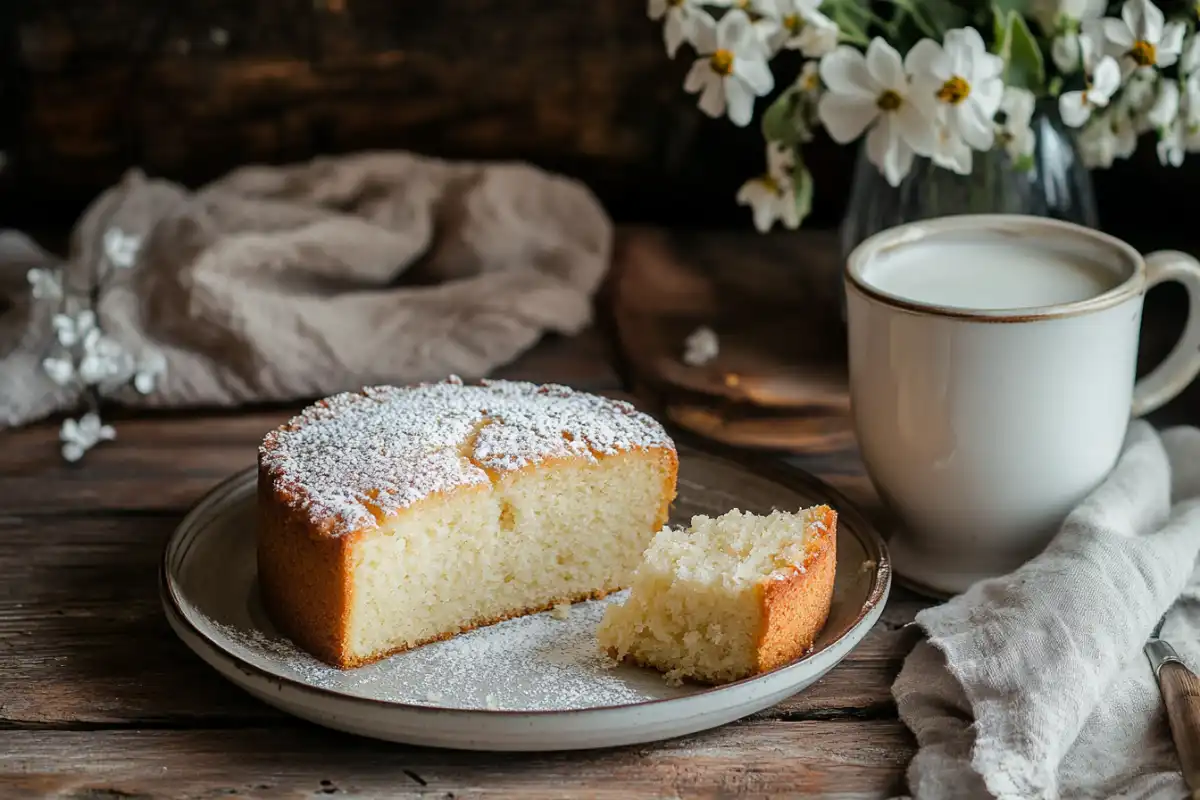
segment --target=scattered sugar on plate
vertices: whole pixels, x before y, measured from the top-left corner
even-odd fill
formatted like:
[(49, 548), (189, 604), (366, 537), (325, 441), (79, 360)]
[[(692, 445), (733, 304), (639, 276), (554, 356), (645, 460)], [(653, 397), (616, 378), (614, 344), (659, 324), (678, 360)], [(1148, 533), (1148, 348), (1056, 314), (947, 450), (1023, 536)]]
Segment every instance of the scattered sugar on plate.
[(256, 600), (250, 604), (248, 620), (235, 626), (208, 620), (223, 646), (269, 673), (323, 689), (392, 703), (450, 708), (519, 711), (569, 710), (622, 705), (691, 694), (696, 688), (665, 686), (660, 673), (632, 665), (619, 664), (599, 648), (594, 633), (608, 603), (623, 602), (627, 593), (622, 591), (602, 600), (557, 605), (553, 610), (506, 621), (408, 651), (370, 665), (345, 671), (324, 664), (276, 633)]

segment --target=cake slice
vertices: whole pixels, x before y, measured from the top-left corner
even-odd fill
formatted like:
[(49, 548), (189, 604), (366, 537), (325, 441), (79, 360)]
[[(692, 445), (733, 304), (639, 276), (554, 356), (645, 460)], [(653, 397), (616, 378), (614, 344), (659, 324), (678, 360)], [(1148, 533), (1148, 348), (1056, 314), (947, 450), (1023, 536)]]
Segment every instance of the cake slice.
[(659, 669), (670, 681), (686, 678), (713, 684), (736, 680), (786, 664), (807, 652), (829, 616), (836, 564), (836, 513), (826, 505), (793, 513), (776, 511), (764, 517), (733, 510), (717, 518), (693, 516), (690, 530), (665, 528), (656, 535), (637, 570), (627, 602), (608, 608), (597, 633), (600, 646), (615, 658)]
[(677, 455), (672, 441), (658, 423), (629, 404), (552, 385), (498, 381), (472, 386), (453, 379), (440, 383), (407, 388), (375, 387), (322, 400), (264, 438), (259, 461), (258, 577), (262, 601), (275, 625), (301, 647), (334, 667), (352, 667), (483, 625), (628, 587), (646, 546), (665, 522), (676, 490)]

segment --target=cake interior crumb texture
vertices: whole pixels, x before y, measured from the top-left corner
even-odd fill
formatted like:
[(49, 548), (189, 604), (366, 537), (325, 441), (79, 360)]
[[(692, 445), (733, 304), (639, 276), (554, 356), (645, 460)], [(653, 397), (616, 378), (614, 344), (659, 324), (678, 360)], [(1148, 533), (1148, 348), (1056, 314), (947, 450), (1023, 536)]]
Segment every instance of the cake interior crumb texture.
[(807, 652), (828, 618), (836, 563), (836, 513), (826, 505), (792, 513), (776, 511), (764, 517), (735, 510), (716, 518), (693, 516), (690, 530), (665, 528), (656, 535), (637, 570), (628, 601), (609, 608), (597, 632), (599, 644), (613, 656), (662, 670), (670, 680), (689, 678), (708, 683), (724, 683), (784, 665)]

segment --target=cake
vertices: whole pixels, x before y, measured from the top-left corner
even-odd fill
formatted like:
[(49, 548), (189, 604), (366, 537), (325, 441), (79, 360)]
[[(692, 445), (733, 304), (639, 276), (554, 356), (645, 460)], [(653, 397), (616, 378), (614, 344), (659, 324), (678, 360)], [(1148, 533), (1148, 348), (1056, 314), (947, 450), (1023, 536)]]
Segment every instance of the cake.
[(836, 513), (826, 505), (793, 513), (777, 511), (763, 517), (734, 510), (716, 518), (693, 516), (690, 530), (665, 528), (656, 535), (637, 570), (627, 602), (608, 607), (597, 633), (599, 643), (612, 657), (659, 669), (672, 681), (688, 678), (711, 684), (729, 682), (784, 665), (809, 651), (829, 615), (836, 564)]
[(266, 436), (259, 452), (257, 557), (261, 599), (275, 626), (302, 648), (328, 664), (347, 669), (477, 627), (588, 598), (598, 598), (628, 585), (647, 545), (666, 520), (676, 489), (677, 456), (671, 439), (657, 422), (628, 404), (559, 386), (500, 381), (467, 385), (455, 379), (407, 388), (374, 387), (321, 400)]

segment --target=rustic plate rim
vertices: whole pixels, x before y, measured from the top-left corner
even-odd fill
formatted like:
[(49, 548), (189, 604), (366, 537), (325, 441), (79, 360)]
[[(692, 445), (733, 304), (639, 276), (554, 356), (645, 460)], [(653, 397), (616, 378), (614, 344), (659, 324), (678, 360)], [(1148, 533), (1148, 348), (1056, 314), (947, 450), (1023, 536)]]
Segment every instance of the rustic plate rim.
[[(199, 627), (184, 609), (181, 591), (168, 564), (181, 536), (194, 525), (207, 505), (218, 505), (232, 491), (257, 473), (257, 467), (247, 467), (218, 482), (194, 503), (168, 537), (160, 557), (158, 575), (160, 597), (171, 628), (180, 627), (204, 643), (207, 652), (242, 673), (297, 692), (365, 708), (439, 716), (505, 718), (510, 720), (556, 718), (567, 716), (617, 714), (664, 704), (680, 705), (738, 692), (749, 685), (758, 685), (768, 678), (781, 680), (790, 672), (804, 672), (811, 662), (860, 630), (869, 616), (881, 614), (894, 579), (887, 544), (869, 518), (848, 497), (812, 473), (784, 461), (753, 455), (714, 452), (714, 448), (698, 447), (685, 436), (676, 440), (700, 457), (724, 462), (792, 488), (798, 485), (808, 491), (819, 491), (837, 510), (839, 517), (850, 516), (855, 521), (851, 534), (858, 539), (869, 557), (874, 556), (876, 564), (870, 588), (852, 623), (821, 648), (773, 670), (720, 685), (703, 687), (689, 695), (575, 709), (482, 709), (422, 705), (360, 696), (315, 685), (270, 671), (228, 650), (221, 642)], [(209, 660), (176, 630), (177, 636), (204, 661)]]

